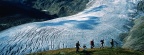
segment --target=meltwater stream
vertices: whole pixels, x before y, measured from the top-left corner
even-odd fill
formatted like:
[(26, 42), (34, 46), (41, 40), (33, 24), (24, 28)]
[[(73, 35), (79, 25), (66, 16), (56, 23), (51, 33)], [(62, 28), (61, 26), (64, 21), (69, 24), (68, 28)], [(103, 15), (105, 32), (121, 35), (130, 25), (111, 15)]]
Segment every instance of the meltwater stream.
[(130, 18), (128, 14), (132, 14), (136, 12), (135, 6), (136, 6), (138, 0), (89, 0), (91, 1), (87, 4), (87, 8), (82, 12), (78, 13), (78, 14), (66, 17), (59, 18), (42, 22), (29, 23), (8, 29), (0, 33), (0, 55), (23, 55), (31, 53), (44, 51), (49, 50), (53, 50), (63, 48), (74, 48), (77, 41), (80, 41), (81, 46), (85, 44), (88, 48), (89, 46), (90, 48), (89, 43), (93, 38), (96, 46), (97, 47), (101, 46), (100, 45), (100, 40), (103, 39), (105, 40), (105, 46), (110, 46), (109, 43), (110, 40), (113, 39), (118, 42), (121, 47), (122, 41), (120, 41), (119, 37), (118, 37), (120, 33), (127, 32), (130, 27), (131, 23)]

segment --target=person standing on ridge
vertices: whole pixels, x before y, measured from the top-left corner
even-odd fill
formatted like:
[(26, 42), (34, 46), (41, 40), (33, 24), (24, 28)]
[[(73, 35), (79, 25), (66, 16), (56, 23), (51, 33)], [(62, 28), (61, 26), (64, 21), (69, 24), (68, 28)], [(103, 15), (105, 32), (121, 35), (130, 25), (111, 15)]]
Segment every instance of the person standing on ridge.
[(79, 40), (76, 44), (76, 52), (79, 52), (79, 46), (80, 48)]
[(111, 39), (110, 44), (111, 44), (111, 48), (115, 47), (114, 46), (114, 41), (115, 40)]
[(91, 42), (90, 40), (91, 49), (94, 48), (94, 40), (92, 40)]
[(99, 41), (101, 42), (101, 47), (99, 48), (104, 48), (104, 39)]

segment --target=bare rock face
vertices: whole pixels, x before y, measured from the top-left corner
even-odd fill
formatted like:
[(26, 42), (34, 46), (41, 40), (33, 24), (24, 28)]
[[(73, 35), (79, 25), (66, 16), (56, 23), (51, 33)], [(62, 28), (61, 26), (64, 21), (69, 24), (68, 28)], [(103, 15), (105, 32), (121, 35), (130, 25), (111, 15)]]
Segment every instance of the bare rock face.
[(142, 17), (136, 20), (135, 21), (135, 25), (134, 26), (130, 31), (127, 37), (126, 37), (124, 42), (125, 42), (123, 46), (121, 47), (126, 48), (142, 51), (144, 51), (144, 40), (143, 42), (144, 38), (144, 17)]
[[(125, 37), (127, 38), (124, 39), (124, 45), (121, 47), (125, 48), (137, 50), (142, 51), (144, 51), (144, 40), (143, 42), (144, 38), (144, 16), (142, 16), (140, 17), (134, 21), (134, 26), (133, 27), (128, 34), (129, 35)], [(141, 1), (140, 0), (137, 6), (137, 8), (138, 12), (142, 13), (139, 15), (142, 15), (144, 11), (144, 0)]]
[(141, 1), (140, 0), (137, 6), (137, 8), (139, 11), (143, 11), (144, 13), (144, 0)]
[(143, 47), (144, 43), (144, 40), (143, 42), (144, 36), (144, 17), (141, 17), (134, 21), (135, 23), (135, 24), (133, 28), (132, 28), (128, 35), (125, 39), (125, 44), (124, 42), (123, 48), (127, 48), (137, 50), (144, 51), (144, 45)]
[(19, 3), (32, 7), (41, 11), (43, 11), (47, 13), (48, 14), (54, 15), (55, 14), (59, 16), (60, 17), (72, 15), (84, 10), (86, 8), (86, 4), (90, 1), (88, 0), (5, 0), (3, 1), (8, 1), (12, 2)]
[(3, 1), (0, 1), (0, 31), (4, 30), (11, 27), (19, 25), (26, 23), (40, 21), (48, 20), (53, 19), (57, 16), (54, 15), (46, 14), (45, 13), (38, 10), (24, 5), (20, 3), (16, 3)]
[(86, 5), (87, 4), (89, 0), (35, 0), (29, 1), (32, 3), (28, 3), (30, 2), (27, 0), (28, 1), (25, 0), (24, 3), (28, 5), (33, 7), (34, 8), (38, 9), (39, 10), (45, 11), (47, 13), (52, 14), (56, 14), (61, 17), (62, 16), (66, 16), (75, 14), (85, 9)]
[(1, 19), (0, 26), (0, 31), (7, 29), (11, 27), (27, 23), (33, 22), (37, 22), (53, 19), (59, 17), (71, 15), (75, 14), (85, 9), (86, 5), (88, 2), (88, 0), (1, 0), (0, 3), (1, 10), (0, 11), (0, 21)]

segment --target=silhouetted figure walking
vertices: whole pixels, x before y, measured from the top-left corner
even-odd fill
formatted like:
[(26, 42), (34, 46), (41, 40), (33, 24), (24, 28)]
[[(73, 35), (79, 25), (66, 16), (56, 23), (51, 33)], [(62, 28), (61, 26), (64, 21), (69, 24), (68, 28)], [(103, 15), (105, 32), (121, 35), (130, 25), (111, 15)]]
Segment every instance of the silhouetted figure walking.
[(94, 48), (94, 40), (92, 40), (91, 42), (90, 40), (91, 49)]
[(104, 39), (99, 41), (101, 42), (101, 47), (99, 48), (104, 48)]
[(80, 48), (79, 40), (76, 44), (76, 52), (79, 52), (79, 46)]
[(110, 44), (111, 44), (111, 48), (115, 47), (114, 46), (114, 41), (115, 40), (111, 39)]

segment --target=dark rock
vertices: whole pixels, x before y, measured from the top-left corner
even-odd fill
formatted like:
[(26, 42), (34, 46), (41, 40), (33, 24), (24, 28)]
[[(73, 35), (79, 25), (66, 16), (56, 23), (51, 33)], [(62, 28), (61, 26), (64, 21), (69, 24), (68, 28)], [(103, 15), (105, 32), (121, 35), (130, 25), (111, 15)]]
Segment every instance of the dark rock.
[(51, 19), (55, 18), (51, 15), (45, 14), (45, 13), (33, 8), (29, 7), (30, 6), (26, 6), (24, 5), (19, 3), (7, 2), (1, 1), (0, 4), (1, 9), (0, 10), (0, 15), (1, 13), (0, 17), (7, 16), (8, 15), (19, 14), (20, 13), (21, 14), (30, 16), (34, 18), (44, 18)]
[(55, 15), (57, 14), (53, 15), (45, 14), (45, 13), (36, 9), (23, 5), (24, 4), (10, 2), (0, 1), (0, 31), (4, 30), (11, 27), (27, 23), (31, 22), (35, 22), (48, 20), (53, 19), (59, 16)]
[[(41, 11), (44, 10), (46, 11), (44, 12), (51, 14), (51, 15), (56, 14), (60, 17), (72, 15), (77, 13), (85, 9), (86, 8), (86, 4), (90, 1), (88, 0), (5, 0), (3, 1), (8, 1), (18, 3), (20, 3), (24, 5), (32, 7)], [(64, 11), (60, 9), (63, 9), (64, 7)], [(63, 13), (64, 12), (66, 13)]]
[(72, 15), (77, 13), (85, 9), (86, 5), (88, 2), (88, 0), (0, 0), (0, 31), (4, 30), (11, 27), (27, 23), (33, 22), (37, 22), (53, 19), (58, 17)]
[(143, 42), (144, 38), (144, 17), (140, 17), (142, 18), (137, 19), (133, 22), (135, 22), (135, 24), (131, 30), (130, 31), (128, 35), (125, 39), (124, 44), (122, 47), (125, 48), (134, 49), (135, 50), (144, 51), (144, 40)]
[(137, 5), (137, 10), (139, 11), (143, 11), (144, 13), (144, 0), (140, 1), (139, 2)]
[[(124, 40), (124, 45), (121, 47), (125, 48), (137, 50), (142, 51), (144, 51), (144, 16), (140, 17), (132, 22), (134, 22), (134, 24), (133, 28), (131, 28), (128, 34), (124, 39), (123, 42)], [(144, 10), (144, 0), (140, 1), (139, 1), (137, 5), (137, 8), (138, 12), (142, 12), (143, 14)], [(139, 14), (138, 13), (138, 15), (139, 15)], [(141, 14), (140, 13), (140, 15), (141, 15)]]

